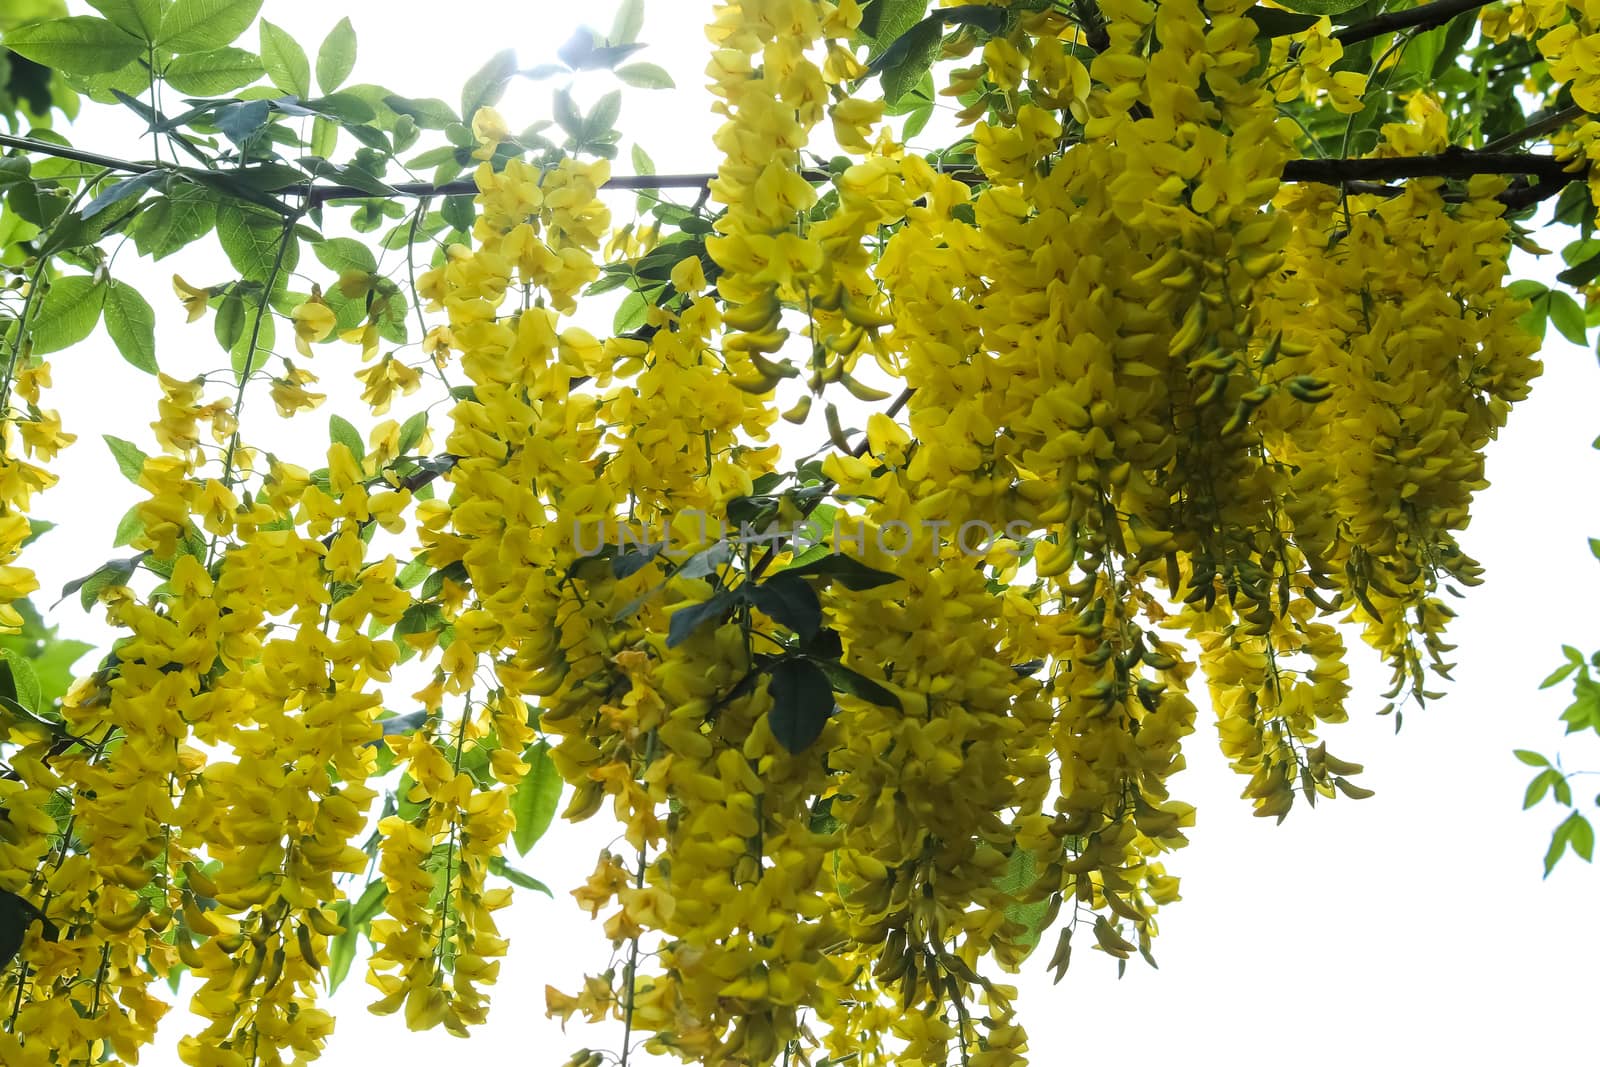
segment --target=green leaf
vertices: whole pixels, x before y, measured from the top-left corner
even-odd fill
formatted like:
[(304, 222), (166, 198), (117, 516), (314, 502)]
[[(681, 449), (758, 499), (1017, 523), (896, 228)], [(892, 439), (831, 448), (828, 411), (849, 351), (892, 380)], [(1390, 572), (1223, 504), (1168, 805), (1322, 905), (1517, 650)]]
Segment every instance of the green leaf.
[(43, 918), (35, 907), (25, 899), (5, 890), (0, 890), (0, 969), (7, 968), (20, 950), (29, 928), (36, 922), (42, 924), (47, 939), (55, 940), (56, 932), (53, 924)]
[(725, 541), (718, 541), (712, 545), (688, 558), (675, 570), (675, 576), (682, 578), (698, 578), (712, 576), (721, 567), (732, 559), (732, 547)]
[(212, 96), (225, 94), (252, 83), (262, 77), (264, 70), (261, 60), (255, 55), (242, 49), (226, 47), (210, 51), (179, 56), (166, 68), (165, 75), (169, 84), (181, 92), (198, 96)]
[(153, 42), (159, 34), (161, 19), (160, 0), (88, 0), (90, 6), (99, 11), (119, 28), (147, 42)]
[(271, 104), (266, 100), (249, 100), (223, 106), (216, 114), (215, 125), (233, 144), (243, 149), (254, 143), (264, 132), (271, 118)]
[(1590, 537), (1588, 541), (1591, 552), (1597, 559), (1600, 559), (1600, 538), (1594, 538)]
[(907, 117), (902, 132), (902, 140), (908, 140), (919, 135), (930, 121), (934, 111), (934, 104), (929, 100), (926, 104), (911, 111)]
[(732, 595), (726, 592), (719, 592), (705, 601), (690, 604), (675, 611), (670, 618), (667, 646), (671, 648), (681, 644), (689, 639), (704, 623), (720, 617), (727, 612), (734, 602)]
[(1536, 767), (1550, 767), (1550, 761), (1542, 755), (1528, 750), (1515, 750), (1514, 754), (1518, 760), (1529, 766)]
[(938, 15), (925, 19), (895, 41), (874, 66), (881, 75), (885, 103), (893, 104), (916, 86), (930, 69), (940, 50), (943, 37), (943, 23)]
[(1571, 832), (1571, 815), (1569, 818), (1561, 823), (1553, 834), (1551, 842), (1544, 859), (1544, 876), (1548, 877), (1566, 849)]
[(365, 454), (364, 443), (360, 434), (350, 422), (338, 415), (331, 415), (329, 423), (329, 434), (332, 443), (343, 444), (357, 461), (363, 460)]
[(276, 87), (291, 95), (303, 100), (311, 96), (310, 70), (309, 61), (303, 48), (293, 36), (264, 18), (259, 25), (261, 59), (267, 74)]
[(313, 120), (312, 133), (309, 145), (309, 150), (312, 156), (326, 159), (332, 156), (336, 148), (339, 129), (338, 123), (327, 117), (319, 115)]
[(53, 638), (46, 639), (43, 649), (32, 659), (32, 665), (40, 682), (42, 708), (53, 708), (63, 696), (73, 681), (73, 665), (94, 647), (87, 642)]
[(176, 53), (208, 51), (229, 45), (254, 21), (262, 5), (262, 0), (176, 0), (163, 17), (158, 44)]
[(584, 119), (583, 128), (583, 139), (587, 142), (592, 142), (612, 130), (616, 121), (620, 114), (621, 104), (621, 96), (619, 91), (612, 91), (603, 95)]
[(1567, 677), (1578, 668), (1579, 664), (1570, 661), (1549, 674), (1540, 684), (1538, 688), (1543, 689), (1553, 686)]
[(8, 649), (0, 653), (0, 667), (9, 670), (10, 678), (15, 695), (14, 699), (26, 710), (37, 713), (43, 710), (40, 682), (32, 664), (26, 657)]
[(644, 19), (644, 0), (622, 0), (614, 17), (612, 26), (606, 40), (612, 44), (629, 44), (637, 41), (642, 30)]
[(79, 593), (80, 603), (85, 611), (90, 610), (96, 601), (99, 592), (109, 586), (125, 584), (137, 568), (138, 564), (144, 556), (137, 556), (124, 559), (111, 560), (87, 575), (67, 582), (62, 589), (63, 598), (75, 592)]
[(872, 0), (871, 4), (864, 7), (859, 33), (879, 43), (873, 50), (874, 55), (881, 54), (883, 47), (895, 41), (924, 18), (928, 8), (928, 0)]
[(834, 579), (853, 591), (863, 591), (894, 583), (901, 580), (898, 576), (869, 567), (853, 557), (836, 553), (823, 556), (801, 565), (784, 568), (780, 573), (810, 576), (815, 575)]
[(363, 927), (377, 917), (381, 913), (388, 894), (387, 885), (381, 880), (370, 883), (351, 909), (351, 919), (358, 927)]
[(524, 872), (511, 866), (499, 855), (490, 858), (489, 871), (519, 887), (541, 892), (553, 898), (553, 893), (544, 883)]
[(646, 89), (675, 89), (675, 82), (665, 69), (653, 63), (642, 62), (630, 64), (617, 68), (614, 73), (619, 80), (632, 87)]
[(879, 706), (900, 710), (901, 702), (895, 694), (877, 682), (836, 662), (820, 660), (819, 665), (829, 678), (835, 691), (845, 693), (868, 701)]
[(144, 533), (145, 525), (137, 504), (128, 510), (119, 521), (114, 537), (113, 547), (121, 547), (130, 545), (133, 540)]
[[(435, 98), (410, 98), (393, 95), (383, 97), (384, 104), (398, 114), (411, 116), (421, 128), (441, 130), (451, 123), (457, 121), (457, 117), (449, 105), (445, 101)], [(430, 163), (421, 165), (429, 166), (437, 164)]]
[[(219, 240), (229, 260), (243, 278), (264, 283), (271, 277), (285, 223), (275, 216), (254, 210), (235, 207), (221, 213), (217, 226)], [(295, 268), (298, 258), (298, 242), (291, 239), (283, 257), (278, 283)]]
[(396, 583), (399, 588), (410, 589), (414, 587), (428, 575), (431, 569), (424, 555), (420, 556), (407, 563), (396, 576)]
[(1573, 850), (1587, 862), (1592, 862), (1594, 846), (1594, 831), (1587, 818), (1577, 812), (1573, 812), (1564, 823), (1568, 827), (1567, 836)]
[(246, 327), (246, 310), (244, 301), (238, 290), (234, 289), (229, 292), (219, 304), (213, 324), (215, 338), (224, 351), (231, 352), (238, 345)]
[(112, 280), (107, 289), (103, 311), (108, 333), (124, 359), (133, 366), (150, 374), (158, 374), (154, 334), (155, 315), (152, 308), (139, 292), (129, 285)]
[(195, 186), (179, 185), (170, 190), (166, 197), (155, 200), (141, 214), (132, 236), (141, 253), (159, 260), (190, 244), (215, 226), (217, 216), (216, 203), (207, 192)]
[(402, 424), (399, 434), (398, 450), (402, 454), (407, 453), (421, 441), (427, 430), (428, 424), (428, 414), (426, 410), (415, 413)]
[(584, 121), (581, 113), (578, 109), (570, 91), (564, 88), (554, 92), (552, 100), (552, 116), (557, 124), (574, 141), (581, 140), (584, 127)]
[(142, 476), (144, 464), (148, 457), (138, 446), (126, 440), (110, 435), (103, 435), (121, 473), (131, 482), (137, 484)]
[(106, 74), (119, 70), (139, 57), (146, 49), (142, 41), (105, 19), (88, 16), (72, 16), (20, 26), (4, 34), (4, 46), (41, 65), (68, 74), (83, 75)]
[(1320, 16), (1313, 14), (1300, 13), (1257, 5), (1244, 12), (1245, 17), (1256, 23), (1260, 36), (1268, 38), (1290, 35), (1301, 32), (1316, 24)]
[(479, 107), (492, 106), (501, 98), (507, 83), (517, 70), (516, 53), (512, 48), (498, 53), (465, 82), (462, 95), (462, 122), (470, 124)]
[(58, 278), (51, 284), (42, 301), (32, 325), (33, 353), (42, 355), (67, 349), (83, 340), (91, 334), (99, 320), (107, 287), (90, 275), (71, 275)]
[(1013, 900), (1004, 910), (1007, 919), (1023, 927), (1024, 933), (1017, 939), (1017, 943), (1030, 949), (1037, 946), (1041, 936), (1045, 916), (1049, 908), (1049, 899), (1032, 902), (1019, 900), (1032, 888), (1038, 877), (1037, 862), (1031, 850), (1018, 845), (1013, 848), (1005, 872), (994, 881), (995, 888)]
[(773, 664), (768, 673), (768, 690), (774, 702), (767, 720), (773, 736), (790, 753), (802, 753), (817, 740), (834, 708), (832, 687), (826, 674), (812, 662), (802, 659), (783, 659)]
[(634, 291), (626, 294), (618, 307), (613, 319), (613, 333), (617, 335), (628, 333), (645, 325), (650, 303), (641, 292)]
[(1283, 6), (1293, 11), (1320, 16), (1335, 16), (1361, 6), (1368, 0), (1283, 0)]
[(1526, 810), (1539, 803), (1554, 784), (1563, 780), (1560, 772), (1552, 768), (1542, 772), (1531, 781), (1525, 792), (1523, 808)]
[(319, 49), (316, 64), (317, 83), (323, 94), (331, 94), (343, 84), (353, 69), (357, 53), (357, 38), (349, 17), (340, 20), (326, 38)]
[(337, 910), (337, 919), (343, 927), (343, 931), (330, 939), (328, 943), (329, 965), (328, 986), (330, 993), (335, 992), (341, 983), (347, 978), (357, 952), (359, 936), (357, 929), (346, 917), (347, 904), (341, 903)]
[(473, 204), (473, 196), (466, 194), (446, 196), (441, 207), (441, 215), (448, 224), (456, 230), (466, 233), (471, 232), (476, 216), (476, 210)]
[(522, 757), (529, 766), (529, 770), (512, 795), (510, 806), (515, 819), (512, 841), (519, 855), (525, 855), (547, 830), (557, 810), (563, 786), (562, 780), (549, 753), (549, 745), (541, 740), (531, 746)]
[(1542, 341), (1546, 333), (1551, 293), (1547, 290), (1532, 298), (1529, 309), (1517, 320), (1520, 327), (1529, 334)]
[(130, 197), (141, 195), (146, 190), (160, 183), (164, 177), (159, 171), (151, 171), (112, 184), (103, 188), (79, 213), (83, 219), (91, 218), (108, 208)]
[[(1575, 287), (1583, 286), (1600, 277), (1600, 254), (1596, 254), (1589, 258), (1582, 261), (1557, 274), (1556, 279), (1563, 284)], [(1585, 241), (1580, 244), (1587, 245), (1592, 244), (1592, 241)]]
[(315, 242), (311, 247), (319, 261), (330, 270), (336, 272), (359, 271), (371, 274), (377, 272), (378, 264), (372, 250), (364, 243), (351, 238), (332, 238)]
[(1583, 310), (1570, 294), (1560, 290), (1551, 290), (1548, 296), (1549, 303), (1548, 310), (1549, 321), (1566, 339), (1575, 344), (1587, 345), (1585, 316)]
[(639, 548), (630, 548), (617, 555), (611, 560), (613, 576), (620, 580), (630, 577), (658, 558), (666, 546), (664, 542), (655, 542)]
[(822, 607), (816, 592), (804, 578), (790, 572), (775, 574), (747, 591), (751, 603), (770, 618), (806, 641), (815, 637), (822, 624)]

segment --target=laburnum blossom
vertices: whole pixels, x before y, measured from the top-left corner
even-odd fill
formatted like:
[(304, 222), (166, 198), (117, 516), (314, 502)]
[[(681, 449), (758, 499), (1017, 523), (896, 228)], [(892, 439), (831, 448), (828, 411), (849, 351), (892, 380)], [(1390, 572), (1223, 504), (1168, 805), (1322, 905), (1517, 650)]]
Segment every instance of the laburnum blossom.
[(294, 327), (296, 348), (302, 356), (309, 358), (313, 355), (309, 344), (322, 341), (334, 330), (337, 320), (332, 310), (321, 298), (319, 293), (312, 296), (295, 307), (291, 315)]
[[(323, 996), (357, 954), (373, 1012), (463, 1037), (485, 1022), (509, 942), (499, 914), (530, 881), (516, 857), (553, 817), (613, 823), (592, 868), (551, 887), (596, 944), (544, 993), (549, 1016), (614, 1027), (617, 1048), (705, 1064), (841, 1063), (1018, 1067), (1032, 1054), (1009, 976), (1035, 951), (1058, 979), (1083, 953), (1152, 960), (1160, 918), (1183, 897), (1177, 861), (1197, 816), (1179, 788), (1198, 733), (1212, 736), (1257, 816), (1280, 820), (1302, 801), (1369, 795), (1328, 738), (1350, 714), (1345, 619), (1391, 668), (1393, 697), (1423, 701), (1450, 668), (1446, 592), (1482, 579), (1459, 539), (1486, 478), (1484, 454), (1540, 370), (1506, 266), (1516, 231), (1501, 176), (1336, 186), (1284, 181), (1307, 136), (1288, 116), (1302, 100), (1356, 121), (1375, 94), (1328, 18), (1265, 38), (1250, 0), (1104, 0), (1088, 5), (943, 4), (885, 52), (859, 42), (895, 6), (848, 0), (720, 0), (706, 30), (716, 169), (701, 203), (614, 225), (611, 164), (581, 146), (531, 151), (492, 107), (447, 131), (476, 191), (385, 236), (436, 236), (403, 300), (382, 258), (330, 268), (308, 297), (262, 300), (254, 365), (232, 378), (164, 359), (142, 443), (112, 442), (136, 497), (115, 538), (127, 548), (76, 587), (117, 639), (52, 708), (4, 718), (0, 888), (39, 913), (0, 979), (0, 1063), (29, 1067), (136, 1061), (172, 1002), (153, 983), (183, 967), (190, 1018), (176, 1048), (187, 1067), (286, 1067), (316, 1060), (335, 1025)], [(0, 631), (28, 624), (35, 500), (80, 426), (49, 407), (52, 367), (19, 347), (0, 387)], [(1533, 0), (1483, 14), (1487, 37), (1527, 39), (1582, 109), (1597, 98), (1595, 14), (1574, 4)], [(343, 323), (368, 419), (337, 416), (275, 455), (252, 427), (319, 407), (318, 378), (260, 338), (287, 324), (302, 362)], [(954, 167), (896, 141), (893, 49), (923, 51), (965, 157)], [(1371, 129), (1373, 159), (1449, 155), (1452, 122), (1440, 96), (1408, 86), (1402, 109)], [(261, 278), (200, 287), (173, 276), (189, 321), (262, 295)], [(647, 307), (614, 337), (589, 312), (589, 294), (624, 280)], [(1563, 160), (1600, 158), (1600, 124), (1581, 119), (1553, 135)], [(569, 1067), (598, 1067), (618, 1053), (582, 1049)]]

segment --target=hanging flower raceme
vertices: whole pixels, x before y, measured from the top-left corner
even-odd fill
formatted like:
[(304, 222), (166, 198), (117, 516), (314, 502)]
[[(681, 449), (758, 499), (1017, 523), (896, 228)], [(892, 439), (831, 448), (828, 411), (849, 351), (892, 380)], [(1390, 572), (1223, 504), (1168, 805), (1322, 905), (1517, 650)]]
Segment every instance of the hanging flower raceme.
[[(58, 720), (6, 714), (0, 888), (42, 916), (0, 984), (0, 1060), (35, 1067), (135, 1058), (166, 1009), (153, 977), (187, 968), (197, 1025), (178, 1050), (191, 1067), (267, 1067), (314, 1060), (334, 1025), (317, 996), (368, 933), (372, 1011), (463, 1036), (485, 1021), (502, 956), (507, 844), (529, 834), (528, 783), (566, 782), (565, 819), (611, 818), (618, 828), (572, 895), (609, 953), (545, 993), (548, 1013), (616, 1027), (620, 1063), (641, 1050), (706, 1064), (831, 1061), (1014, 1067), (1029, 1051), (1006, 976), (1042, 945), (1058, 981), (1077, 947), (1152, 960), (1160, 910), (1180, 899), (1173, 857), (1195, 817), (1177, 787), (1199, 716), (1191, 684), (1209, 690), (1220, 747), (1260, 816), (1281, 818), (1301, 798), (1367, 795), (1324, 738), (1350, 698), (1342, 621), (1355, 620), (1419, 703), (1448, 671), (1445, 594), (1481, 575), (1456, 541), (1484, 479), (1483, 452), (1539, 370), (1504, 275), (1513, 230), (1501, 177), (1336, 187), (1283, 181), (1311, 133), (1287, 117), (1308, 101), (1354, 133), (1382, 83), (1350, 68), (1350, 35), (1251, 6), (1248, 0), (942, 4), (867, 55), (891, 7), (844, 0), (725, 0), (708, 28), (720, 163), (701, 202), (614, 228), (605, 161), (528, 148), (492, 108), (469, 117), (477, 197), (413, 216), (384, 241), (454, 229), (415, 285), (422, 331), (406, 337), (406, 292), (372, 259), (321, 249), (337, 277), (290, 299), (279, 274), (175, 289), (191, 322), (213, 307), (240, 379), (231, 397), (206, 399), (213, 379), (160, 375), (150, 455), (112, 443), (141, 494), (118, 534), (134, 553), (83, 583), (118, 635), (109, 655), (65, 695)], [(50, 366), (21, 357), (0, 395), (0, 629), (15, 629), (37, 580), (19, 561), (47, 464), (73, 437), (40, 401)], [(439, 378), (451, 393), (436, 456), (425, 411), (359, 430), (338, 417), (305, 470), (239, 434), (247, 395), (293, 418), (325, 401), (305, 360), (334, 336), (350, 343), (361, 400), (382, 417)], [(1581, 108), (1593, 93), (1589, 12), (1545, 0), (1485, 18), (1485, 33), (1534, 40)], [(1435, 97), (1417, 91), (1374, 135), (1379, 159), (1447, 154), (1451, 121)], [(896, 113), (931, 96), (958, 99), (959, 163), (918, 155), (897, 140)], [(631, 288), (616, 337), (580, 325), (589, 292)], [(896, 85), (897, 47), (919, 53), (935, 84)], [(1556, 133), (1565, 151), (1595, 154), (1594, 123)], [(414, 539), (409, 565), (389, 553), (394, 538)], [(878, 73), (889, 101), (856, 89)]]

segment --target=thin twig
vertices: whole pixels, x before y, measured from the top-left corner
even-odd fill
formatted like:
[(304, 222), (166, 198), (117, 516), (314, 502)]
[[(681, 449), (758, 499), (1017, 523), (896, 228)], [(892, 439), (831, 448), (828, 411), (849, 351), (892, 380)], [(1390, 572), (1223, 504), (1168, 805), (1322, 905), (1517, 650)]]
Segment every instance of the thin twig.
[(1528, 141), (1542, 137), (1584, 116), (1586, 112), (1581, 106), (1574, 104), (1536, 119), (1520, 129), (1484, 145), (1481, 151), (1487, 153), (1498, 153), (1518, 146)]

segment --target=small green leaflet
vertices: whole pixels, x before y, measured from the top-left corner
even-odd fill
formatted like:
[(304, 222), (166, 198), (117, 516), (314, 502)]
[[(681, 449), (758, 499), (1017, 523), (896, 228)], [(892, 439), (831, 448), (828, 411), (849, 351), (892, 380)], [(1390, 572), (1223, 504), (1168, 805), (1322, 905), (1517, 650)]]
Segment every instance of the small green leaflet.
[(165, 76), (169, 85), (183, 93), (199, 96), (213, 96), (232, 92), (259, 79), (265, 73), (261, 59), (249, 52), (235, 47), (225, 47), (210, 51), (179, 56), (166, 69)]
[(310, 65), (305, 52), (294, 36), (264, 18), (260, 24), (260, 56), (267, 74), (277, 88), (301, 100), (311, 96)]
[(153, 42), (158, 35), (161, 23), (161, 0), (88, 0), (89, 4), (121, 29), (147, 42)]
[(553, 898), (553, 894), (545, 884), (528, 874), (511, 866), (500, 856), (495, 856), (490, 859), (489, 869), (491, 873), (504, 878), (516, 886), (540, 892)]
[(496, 104), (504, 91), (506, 85), (517, 69), (516, 51), (508, 49), (498, 53), (465, 83), (462, 96), (462, 121), (469, 124), (479, 108)]
[(1368, 0), (1283, 0), (1282, 6), (1297, 12), (1319, 16), (1336, 16), (1363, 5)]
[(343, 444), (357, 461), (364, 459), (365, 455), (364, 443), (360, 434), (349, 421), (337, 415), (332, 415), (329, 424), (330, 441), (336, 444)]
[(113, 342), (124, 359), (133, 366), (149, 374), (158, 374), (154, 334), (155, 315), (152, 308), (139, 292), (127, 284), (112, 280), (107, 289), (103, 311), (106, 328)]
[(356, 34), (349, 18), (345, 17), (338, 22), (320, 47), (316, 63), (317, 84), (324, 94), (331, 94), (341, 86), (354, 68), (357, 52)]
[(32, 665), (27, 658), (11, 650), (4, 650), (0, 655), (0, 671), (5, 671), (12, 691), (12, 698), (26, 710), (36, 712), (43, 710), (40, 681)]
[(517, 787), (511, 799), (511, 809), (516, 821), (512, 839), (519, 855), (525, 855), (547, 830), (556, 812), (563, 786), (562, 780), (549, 754), (549, 744), (539, 740), (524, 753), (524, 760), (529, 766), (529, 770)]
[(5, 33), (4, 46), (39, 64), (67, 74), (82, 75), (106, 74), (119, 70), (137, 58), (145, 49), (141, 41), (105, 19), (88, 16), (72, 16), (20, 26)]
[(826, 674), (812, 662), (802, 659), (783, 659), (772, 665), (768, 678), (768, 690), (774, 702), (767, 720), (774, 738), (790, 753), (798, 754), (811, 746), (819, 737), (834, 709), (832, 686)]
[(229, 45), (254, 21), (262, 5), (262, 0), (176, 0), (163, 16), (159, 45), (175, 53), (208, 51)]
[(33, 353), (39, 355), (61, 351), (79, 343), (90, 335), (99, 321), (107, 288), (89, 275), (70, 275), (56, 279), (45, 294), (32, 326)]
[(633, 43), (637, 41), (642, 30), (645, 12), (643, 0), (623, 0), (617, 10), (608, 38), (608, 43), (613, 45)]
[(131, 482), (137, 484), (142, 476), (143, 467), (148, 456), (133, 443), (110, 435), (103, 435), (121, 473)]

